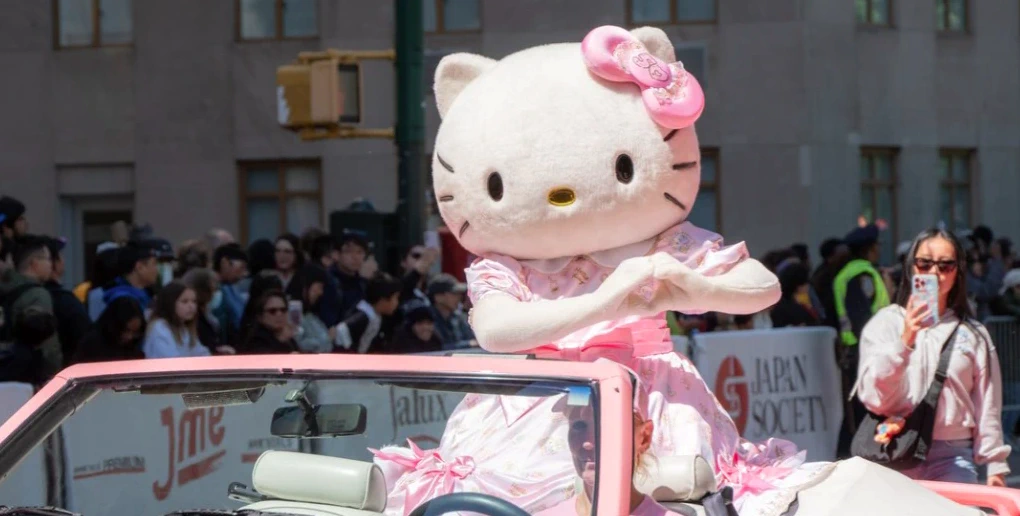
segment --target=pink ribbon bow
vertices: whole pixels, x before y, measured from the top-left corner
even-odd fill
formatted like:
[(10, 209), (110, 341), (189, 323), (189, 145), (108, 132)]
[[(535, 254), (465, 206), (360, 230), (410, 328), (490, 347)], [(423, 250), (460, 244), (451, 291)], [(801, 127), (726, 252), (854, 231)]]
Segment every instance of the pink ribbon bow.
[(697, 80), (685, 70), (681, 62), (667, 63), (651, 54), (635, 36), (625, 29), (614, 26), (602, 26), (590, 31), (581, 43), (582, 55), (590, 71), (603, 79), (615, 82), (633, 82), (642, 89), (642, 100), (652, 119), (661, 126), (673, 129), (681, 129), (692, 126), (702, 113), (705, 101), (703, 92)]
[(717, 460), (718, 477), (720, 485), (730, 485), (734, 490), (734, 500), (746, 493), (757, 494), (776, 488), (772, 481), (784, 478), (791, 472), (793, 468), (769, 465), (763, 466), (750, 463), (740, 458), (739, 453), (734, 453), (731, 461), (726, 461), (720, 456)]
[(436, 449), (424, 451), (408, 438), (409, 453), (405, 450), (391, 452), (370, 448), (369, 451), (378, 459), (395, 463), (411, 471), (419, 472), (413, 476), (407, 486), (404, 507), (412, 509), (429, 499), (455, 492), (457, 481), (467, 478), (475, 469), (475, 460), (469, 456), (460, 456), (452, 461), (445, 461)]

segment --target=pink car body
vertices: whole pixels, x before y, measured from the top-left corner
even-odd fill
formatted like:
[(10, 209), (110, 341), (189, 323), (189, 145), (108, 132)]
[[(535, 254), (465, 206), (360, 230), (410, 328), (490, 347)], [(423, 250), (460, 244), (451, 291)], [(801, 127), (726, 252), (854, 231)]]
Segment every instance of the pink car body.
[[(21, 433), (25, 426), (53, 412), (56, 400), (64, 400), (69, 387), (81, 382), (119, 380), (139, 380), (165, 378), (207, 378), (253, 374), (289, 379), (292, 375), (364, 373), (397, 376), (403, 374), (489, 378), (496, 377), (517, 379), (586, 381), (596, 386), (599, 413), (598, 515), (627, 515), (630, 492), (633, 436), (630, 414), (632, 409), (632, 378), (628, 370), (610, 362), (587, 363), (544, 360), (523, 360), (480, 355), (455, 357), (421, 356), (290, 355), (278, 356), (242, 356), (147, 360), (75, 365), (63, 371), (41, 389), (0, 427), (0, 455), (0, 461), (11, 472), (47, 435)], [(1002, 514), (1020, 515), (1020, 492), (1009, 489), (926, 482), (925, 486), (960, 503), (991, 508)], [(60, 425), (70, 414), (49, 422), (50, 431)]]

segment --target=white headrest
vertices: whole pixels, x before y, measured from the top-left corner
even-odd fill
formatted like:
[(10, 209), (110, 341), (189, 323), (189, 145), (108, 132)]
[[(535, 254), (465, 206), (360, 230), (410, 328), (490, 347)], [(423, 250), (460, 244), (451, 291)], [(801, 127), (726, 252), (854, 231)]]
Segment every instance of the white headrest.
[(261, 494), (273, 498), (299, 502), (306, 502), (338, 506), (373, 512), (381, 512), (385, 509), (387, 496), (384, 477), (379, 467), (372, 463), (319, 455), (282, 451), (265, 451), (254, 465), (252, 476), (253, 487)]
[(649, 460), (643, 466), (644, 471), (639, 470), (635, 476), (635, 487), (642, 493), (660, 502), (677, 502), (696, 501), (716, 490), (717, 484), (712, 467), (700, 456), (676, 456), (660, 457)]

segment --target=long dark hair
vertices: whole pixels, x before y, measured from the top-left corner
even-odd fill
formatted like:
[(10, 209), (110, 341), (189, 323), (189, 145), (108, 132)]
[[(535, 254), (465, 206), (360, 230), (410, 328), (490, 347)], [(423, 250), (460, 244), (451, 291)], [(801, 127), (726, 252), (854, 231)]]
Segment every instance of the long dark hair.
[(176, 304), (178, 300), (186, 291), (192, 289), (179, 280), (174, 280), (163, 287), (156, 297), (149, 327), (158, 320), (164, 320), (169, 327), (171, 332), (177, 343), (183, 343), (185, 332), (190, 338), (190, 346), (194, 346), (198, 342), (196, 318), (189, 322), (181, 321), (176, 312)]
[(965, 250), (957, 237), (948, 231), (935, 227), (924, 230), (915, 237), (904, 261), (904, 271), (897, 294), (896, 303), (905, 308), (912, 292), (911, 286), (914, 274), (914, 266), (918, 249), (921, 244), (931, 239), (940, 238), (949, 242), (953, 245), (957, 266), (955, 281), (947, 300), (948, 308), (952, 309), (961, 320), (974, 319), (974, 314), (967, 297), (966, 280), (967, 272)]

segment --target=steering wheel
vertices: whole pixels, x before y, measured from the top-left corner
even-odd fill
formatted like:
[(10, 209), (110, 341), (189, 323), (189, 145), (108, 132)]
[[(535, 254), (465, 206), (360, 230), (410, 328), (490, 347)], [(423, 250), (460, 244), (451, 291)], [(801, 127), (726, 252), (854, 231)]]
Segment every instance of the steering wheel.
[(527, 512), (512, 503), (494, 496), (480, 493), (464, 492), (458, 492), (439, 496), (423, 503), (413, 510), (408, 516), (440, 515), (460, 511), (466, 511), (483, 514), (489, 516), (530, 516)]

